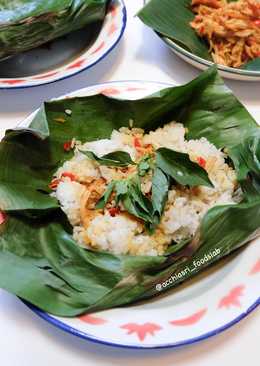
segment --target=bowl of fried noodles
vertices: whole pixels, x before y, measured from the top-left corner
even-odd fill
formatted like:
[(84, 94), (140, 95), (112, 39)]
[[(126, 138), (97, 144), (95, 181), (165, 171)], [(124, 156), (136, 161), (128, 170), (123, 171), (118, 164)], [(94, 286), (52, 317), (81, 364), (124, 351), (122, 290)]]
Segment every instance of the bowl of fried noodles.
[(217, 64), (219, 70), (223, 77), (240, 80), (256, 81), (260, 80), (260, 0), (254, 0), (145, 0), (145, 5), (138, 14), (142, 22), (153, 29), (170, 48), (174, 52), (183, 59), (198, 68), (204, 70), (214, 63)]

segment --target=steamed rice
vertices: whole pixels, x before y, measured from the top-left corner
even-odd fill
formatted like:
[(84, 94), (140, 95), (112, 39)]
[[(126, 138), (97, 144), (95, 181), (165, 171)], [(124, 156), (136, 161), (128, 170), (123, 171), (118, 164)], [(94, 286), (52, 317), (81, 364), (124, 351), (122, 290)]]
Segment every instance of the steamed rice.
[[(58, 170), (55, 175), (59, 182), (56, 191), (52, 193), (59, 201), (73, 228), (73, 237), (81, 246), (95, 250), (107, 251), (117, 254), (144, 255), (162, 255), (173, 241), (177, 243), (193, 237), (197, 230), (205, 213), (215, 205), (230, 204), (236, 204), (235, 193), (237, 186), (235, 172), (225, 161), (225, 154), (204, 138), (197, 140), (185, 140), (186, 129), (181, 123), (172, 122), (145, 135), (143, 130), (122, 128), (118, 131), (113, 131), (111, 138), (85, 143), (75, 142), (73, 159), (67, 161)], [(161, 147), (165, 147), (188, 154), (192, 162), (203, 162), (203, 166), (207, 172), (210, 180), (214, 185), (214, 189), (203, 186), (190, 188), (178, 185), (170, 187), (167, 203), (159, 225), (152, 235), (148, 235), (142, 222), (128, 213), (120, 205), (120, 211), (112, 216), (110, 210), (114, 205), (113, 199), (103, 210), (95, 210), (95, 205), (104, 192), (109, 182), (115, 179), (123, 179), (135, 171), (136, 166), (130, 166), (129, 169), (101, 166), (95, 161), (91, 160), (80, 151), (92, 151), (99, 157), (115, 151), (124, 151), (130, 154), (132, 159), (136, 161), (147, 151), (155, 150)], [(142, 191), (149, 194), (151, 190), (151, 172), (142, 178)], [(77, 178), (72, 180), (66, 174), (68, 172)]]

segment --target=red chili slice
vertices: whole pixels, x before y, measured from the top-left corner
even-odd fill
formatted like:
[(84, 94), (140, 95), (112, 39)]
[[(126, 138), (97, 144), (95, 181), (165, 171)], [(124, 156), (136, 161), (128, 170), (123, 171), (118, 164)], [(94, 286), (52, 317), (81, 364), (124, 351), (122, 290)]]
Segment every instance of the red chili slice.
[(59, 184), (60, 183), (60, 179), (56, 178), (58, 179), (53, 179), (49, 185), (49, 188), (53, 190), (55, 190)]
[(66, 141), (63, 145), (64, 151), (69, 152), (72, 148), (72, 141)]
[(72, 173), (68, 172), (63, 172), (65, 173), (62, 173), (61, 177), (66, 177), (70, 178), (71, 181), (76, 181), (77, 180), (76, 176)]
[(258, 27), (260, 27), (260, 19), (256, 19), (258, 20), (254, 20), (253, 23)]
[(153, 147), (153, 145), (151, 144), (146, 144), (144, 145), (145, 149), (149, 149)]
[(114, 217), (120, 213), (120, 208), (118, 207), (112, 207), (112, 208), (108, 210), (110, 215), (110, 216)]
[(1, 225), (6, 221), (7, 217), (8, 216), (4, 213), (6, 212), (0, 211), (0, 225)]
[(206, 160), (204, 158), (200, 157), (197, 159), (199, 165), (203, 168), (207, 167), (206, 166)]
[(137, 147), (137, 149), (142, 147), (142, 145), (139, 138), (135, 137), (134, 138), (134, 145), (136, 149)]

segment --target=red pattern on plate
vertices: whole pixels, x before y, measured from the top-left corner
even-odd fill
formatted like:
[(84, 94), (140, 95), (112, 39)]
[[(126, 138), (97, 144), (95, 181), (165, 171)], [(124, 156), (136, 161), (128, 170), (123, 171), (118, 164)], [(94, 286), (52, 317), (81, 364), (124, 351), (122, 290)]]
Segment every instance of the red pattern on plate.
[(101, 43), (91, 54), (92, 55), (98, 52), (105, 46), (105, 42), (103, 40)]
[(229, 294), (222, 298), (219, 303), (218, 306), (218, 308), (224, 308), (222, 307), (228, 308), (231, 306), (240, 307), (241, 305), (239, 297), (243, 296), (245, 287), (244, 285), (240, 285), (230, 290)]
[(1, 211), (0, 212), (0, 225), (1, 225), (5, 222), (7, 217), (5, 213)]
[(6, 84), (13, 85), (25, 82), (27, 80), (23, 79), (12, 79), (8, 80), (0, 80), (0, 83)]
[(180, 319), (169, 321), (169, 323), (175, 326), (188, 326), (193, 325), (197, 323), (203, 318), (207, 311), (207, 308), (203, 308), (205, 309), (200, 310), (193, 314), (187, 317)]
[(83, 315), (79, 317), (80, 320), (86, 323), (93, 325), (102, 325), (106, 323), (108, 321), (106, 320), (95, 316), (89, 315)]
[(257, 273), (260, 273), (260, 259), (258, 259), (258, 260), (252, 268), (250, 272), (249, 271), (249, 275), (253, 275)]
[(57, 71), (53, 71), (55, 72), (51, 72), (43, 75), (33, 77), (33, 79), (37, 79), (35, 80), (47, 78), (55, 75), (59, 73)]
[(140, 87), (130, 87), (126, 88), (126, 91), (132, 92), (136, 91), (147, 90), (146, 88)]
[(108, 88), (101, 90), (101, 92), (100, 93), (105, 95), (108, 96), (117, 95), (121, 93), (121, 91), (115, 88)]
[(110, 12), (112, 17), (115, 17), (117, 14), (117, 8), (118, 10), (117, 6), (113, 5), (111, 5), (109, 9), (109, 13)]
[(110, 36), (116, 31), (117, 31), (118, 28), (117, 27), (113, 22), (109, 28), (108, 32), (108, 36)]
[(85, 60), (85, 59), (81, 59), (83, 60), (78, 60), (78, 61), (72, 64), (67, 67), (68, 71), (69, 69), (78, 68), (80, 67), (84, 64)]
[(149, 334), (153, 336), (155, 335), (154, 333), (162, 329), (162, 327), (157, 324), (148, 322), (147, 323), (141, 324), (133, 323), (129, 323), (121, 326), (120, 328), (128, 330), (127, 335), (132, 335), (130, 334), (136, 333), (140, 341), (142, 341), (146, 338), (147, 334)]

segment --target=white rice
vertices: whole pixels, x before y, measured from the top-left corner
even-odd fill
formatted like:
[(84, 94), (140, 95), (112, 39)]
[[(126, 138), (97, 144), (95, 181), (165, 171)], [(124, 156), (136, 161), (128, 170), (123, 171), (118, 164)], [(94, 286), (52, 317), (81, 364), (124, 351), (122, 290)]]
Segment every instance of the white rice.
[[(144, 255), (159, 255), (163, 254), (172, 241), (178, 242), (185, 239), (193, 237), (197, 230), (205, 213), (213, 206), (224, 204), (236, 204), (234, 196), (237, 184), (234, 170), (225, 163), (225, 154), (204, 138), (197, 140), (185, 140), (186, 131), (183, 125), (179, 123), (173, 122), (146, 135), (139, 129), (128, 129), (124, 128), (119, 131), (113, 131), (111, 138), (90, 142), (83, 144), (77, 141), (74, 151), (74, 157), (59, 168), (55, 176), (61, 180), (54, 195), (57, 197), (73, 228), (74, 238), (80, 245), (102, 251), (107, 251), (117, 254)], [(203, 158), (206, 163), (205, 168), (214, 188), (202, 186), (189, 189), (184, 187), (172, 186), (169, 192), (167, 203), (160, 224), (153, 235), (147, 234), (143, 224), (134, 217), (121, 210), (115, 217), (111, 216), (108, 209), (91, 211), (91, 216), (87, 222), (83, 216), (82, 204), (83, 196), (86, 192), (88, 185), (92, 183), (97, 186), (101, 178), (107, 184), (114, 179), (123, 179), (127, 173), (119, 169), (102, 166), (86, 157), (80, 150), (90, 150), (100, 157), (106, 154), (117, 151), (124, 151), (130, 154), (133, 160), (138, 160), (139, 152), (134, 143), (136, 137), (141, 140), (144, 145), (151, 145), (155, 150), (161, 147), (165, 147), (189, 154), (190, 160), (197, 163), (199, 158)], [(145, 194), (151, 190), (151, 173), (142, 179), (142, 189)], [(63, 172), (69, 172), (77, 176), (77, 181), (72, 181), (68, 178), (62, 178)]]

